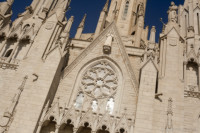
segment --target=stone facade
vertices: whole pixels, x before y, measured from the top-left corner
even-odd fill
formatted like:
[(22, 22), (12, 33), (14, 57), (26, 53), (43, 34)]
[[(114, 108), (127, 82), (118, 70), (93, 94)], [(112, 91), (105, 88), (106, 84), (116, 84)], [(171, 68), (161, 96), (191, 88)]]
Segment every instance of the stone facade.
[(117, 133), (200, 133), (200, 50), (200, 0), (185, 0), (184, 5), (177, 6), (172, 1), (168, 11), (168, 22), (163, 25), (163, 30), (159, 37), (159, 43), (155, 42), (156, 28), (153, 26), (150, 31), (150, 38), (148, 39), (149, 28), (144, 26), (144, 20), (147, 0), (107, 0), (100, 14), (96, 29), (94, 33), (83, 33), (86, 18), (85, 14), (77, 29), (77, 32), (74, 39), (70, 37), (70, 31), (74, 20), (73, 16), (68, 19), (65, 16), (70, 4), (71, 0), (33, 0), (32, 4), (26, 8), (25, 12), (21, 13), (15, 21), (10, 20), (12, 13), (11, 7), (14, 0), (9, 0), (0, 3), (0, 98), (0, 133)]

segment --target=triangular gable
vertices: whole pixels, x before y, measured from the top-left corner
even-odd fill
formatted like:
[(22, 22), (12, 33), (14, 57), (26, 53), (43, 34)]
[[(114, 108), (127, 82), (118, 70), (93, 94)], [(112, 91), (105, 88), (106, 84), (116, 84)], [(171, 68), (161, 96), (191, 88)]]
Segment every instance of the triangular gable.
[(110, 32), (108, 31), (113, 31), (115, 34), (116, 38), (115, 38), (117, 43), (119, 46), (120, 52), (124, 61), (126, 67), (132, 80), (131, 80), (135, 90), (137, 96), (137, 89), (139, 85), (134, 73), (134, 72), (129, 59), (128, 56), (128, 54), (126, 52), (125, 47), (122, 42), (120, 35), (115, 24), (115, 22), (113, 22), (96, 38), (78, 57), (70, 64), (70, 65), (66, 67), (64, 71), (62, 77), (63, 75), (63, 78), (67, 75), (76, 67), (78, 63), (82, 61), (95, 47), (105, 34), (106, 33)]
[(152, 63), (157, 71), (159, 71), (158, 67), (157, 66), (153, 60), (151, 59), (153, 58), (149, 58), (141, 67), (142, 70), (149, 62), (153, 62)]
[(165, 34), (162, 36), (160, 37), (162, 38), (167, 37), (165, 36), (169, 35), (169, 32), (170, 34), (172, 30), (175, 30), (175, 31), (182, 41), (184, 41), (184, 39), (177, 30), (174, 26), (171, 28), (171, 30), (170, 30)]
[(198, 6), (194, 9), (194, 13), (196, 10), (200, 10), (199, 6), (197, 5)]
[(198, 62), (198, 59), (196, 53), (195, 55), (195, 50), (193, 49), (191, 49), (187, 56), (188, 61), (189, 60), (192, 58), (196, 61), (194, 62)]

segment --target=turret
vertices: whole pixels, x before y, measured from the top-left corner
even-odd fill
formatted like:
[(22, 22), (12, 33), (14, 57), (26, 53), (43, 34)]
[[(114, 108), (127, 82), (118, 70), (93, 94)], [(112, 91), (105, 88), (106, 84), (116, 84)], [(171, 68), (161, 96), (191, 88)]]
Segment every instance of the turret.
[(88, 15), (85, 14), (81, 22), (82, 23), (80, 23), (75, 36), (75, 39), (80, 39), (84, 28), (86, 17)]

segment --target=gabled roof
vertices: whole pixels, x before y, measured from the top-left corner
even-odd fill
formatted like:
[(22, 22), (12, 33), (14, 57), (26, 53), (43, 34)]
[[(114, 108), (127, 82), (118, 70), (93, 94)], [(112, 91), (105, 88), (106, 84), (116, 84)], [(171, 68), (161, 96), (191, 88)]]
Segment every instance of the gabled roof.
[(70, 65), (66, 67), (63, 73), (63, 78), (69, 74), (77, 65), (80, 62), (94, 49), (97, 44), (101, 41), (102, 37), (104, 37), (106, 33), (111, 32), (113, 32), (114, 36), (115, 39), (119, 47), (120, 51), (122, 57), (129, 74), (132, 80), (131, 80), (133, 84), (136, 94), (137, 94), (138, 91), (137, 90), (139, 85), (134, 73), (134, 72), (127, 54), (125, 48), (125, 47), (122, 42), (120, 35), (115, 24), (115, 22), (113, 22), (96, 38), (78, 57), (70, 64)]

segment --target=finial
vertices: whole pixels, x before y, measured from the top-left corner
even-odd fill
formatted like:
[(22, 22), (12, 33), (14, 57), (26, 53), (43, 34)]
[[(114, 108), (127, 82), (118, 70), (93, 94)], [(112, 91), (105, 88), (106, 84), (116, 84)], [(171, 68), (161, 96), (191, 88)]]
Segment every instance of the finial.
[(85, 22), (87, 15), (88, 14), (85, 14), (80, 24), (79, 23), (79, 28), (82, 27), (84, 27)]

